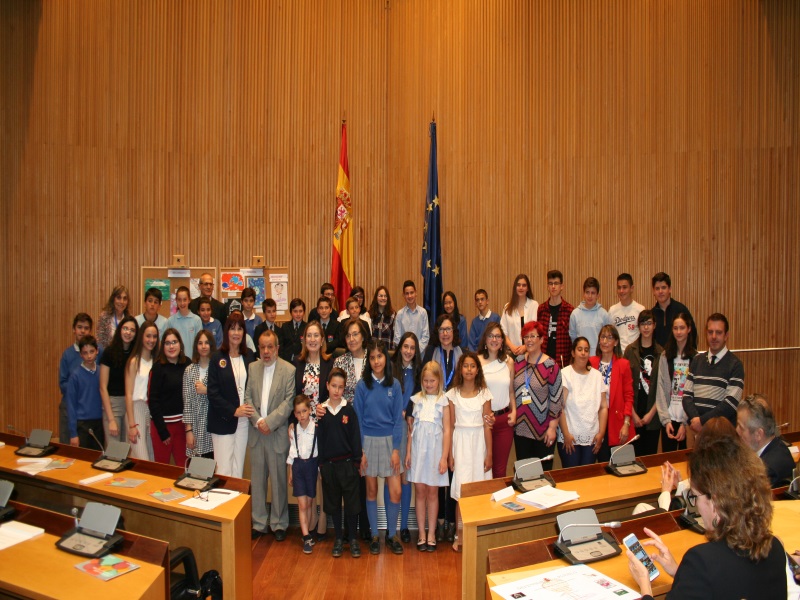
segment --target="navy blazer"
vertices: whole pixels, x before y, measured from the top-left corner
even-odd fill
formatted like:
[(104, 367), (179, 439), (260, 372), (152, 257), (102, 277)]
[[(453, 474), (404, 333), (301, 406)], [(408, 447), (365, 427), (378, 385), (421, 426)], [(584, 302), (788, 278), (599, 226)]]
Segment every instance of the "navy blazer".
[[(229, 435), (235, 433), (238, 425), (238, 418), (233, 415), (240, 404), (238, 392), (229, 354), (220, 351), (213, 354), (210, 360), (208, 370), (208, 413), (207, 428), (208, 432), (220, 435)], [(242, 356), (246, 374), (249, 370), (249, 365), (257, 359), (256, 355), (248, 349)]]
[(770, 483), (772, 487), (778, 487), (788, 484), (792, 479), (792, 475), (795, 465), (791, 452), (779, 437), (775, 437), (764, 449), (760, 456), (761, 460), (765, 465)]

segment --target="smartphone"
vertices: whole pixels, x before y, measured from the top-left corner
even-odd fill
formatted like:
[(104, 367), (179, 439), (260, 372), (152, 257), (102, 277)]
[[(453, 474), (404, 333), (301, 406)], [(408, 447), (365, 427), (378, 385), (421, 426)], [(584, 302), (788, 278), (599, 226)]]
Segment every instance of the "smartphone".
[(643, 548), (635, 534), (631, 533), (623, 539), (623, 543), (648, 570), (650, 581), (653, 581), (660, 574), (658, 570), (648, 554)]
[(506, 502), (501, 505), (504, 507), (515, 512), (521, 512), (525, 510), (525, 508), (521, 505), (517, 503), (513, 502)]

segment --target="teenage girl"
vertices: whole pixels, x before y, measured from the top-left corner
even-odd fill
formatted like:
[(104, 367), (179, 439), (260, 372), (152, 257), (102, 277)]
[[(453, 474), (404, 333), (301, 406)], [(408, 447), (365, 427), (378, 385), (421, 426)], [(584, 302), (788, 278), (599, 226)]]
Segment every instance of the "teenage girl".
[[(448, 459), (450, 452), (452, 431), (451, 426), (451, 415), (448, 398), (444, 396), (443, 375), (438, 363), (432, 361), (423, 366), (421, 375), (423, 392), (415, 394), (410, 401), (411, 411), (407, 413), (411, 424), (410, 441), (405, 458), (405, 465), (408, 470), (408, 480), (415, 484), (416, 494), (416, 505), (419, 527), (418, 550), (431, 552), (435, 551), (437, 546), (435, 527), (437, 520), (439, 500), (438, 489), (448, 485)], [(428, 526), (426, 538), (425, 521), (426, 515)]]
[(393, 377), (386, 346), (378, 340), (372, 340), (367, 347), (368, 362), (362, 379), (356, 387), (354, 406), (361, 430), (363, 453), (361, 471), (366, 480), (366, 499), (368, 518), (372, 536), (369, 548), (371, 554), (380, 554), (380, 548), (377, 524), (377, 478), (383, 477), (390, 490), (390, 500), (386, 507), (387, 528), (386, 545), (395, 554), (403, 554), (403, 547), (396, 533), (401, 491), (400, 475), (403, 471), (400, 455), (404, 423), (403, 414), (403, 394), (399, 383)]
[(134, 317), (125, 317), (120, 323), (115, 332), (110, 345), (102, 355), (100, 359), (99, 386), (104, 415), (104, 427), (105, 439), (123, 442), (127, 440), (125, 389), (125, 367), (133, 348), (138, 331), (138, 325)]
[(379, 286), (375, 291), (368, 313), (370, 318), (371, 324), (372, 335), (385, 343), (390, 350), (394, 348), (394, 322), (396, 313), (393, 307), (388, 289), (384, 286)]
[(468, 337), (467, 322), (465, 317), (460, 313), (456, 296), (452, 291), (445, 291), (442, 298), (444, 314), (448, 315), (458, 330), (459, 334), (460, 343), (466, 346)]
[(527, 275), (519, 274), (515, 279), (510, 300), (505, 306), (501, 316), (501, 326), (506, 335), (506, 345), (512, 355), (519, 356), (527, 350), (523, 344), (521, 331), (523, 326), (532, 321), (537, 321), (538, 303), (533, 298), (530, 281)]
[(564, 406), (559, 420), (558, 443), (559, 453), (563, 468), (593, 464), (600, 449), (607, 425), (608, 412), (607, 388), (603, 383), (600, 373), (589, 365), (590, 343), (585, 337), (578, 337), (573, 341), (571, 353), (572, 359), (571, 364), (561, 371), (563, 386), (563, 398)]
[[(492, 478), (492, 443), (490, 426), (484, 422), (484, 417), (492, 415), (491, 404), (492, 396), (486, 385), (479, 359), (475, 353), (468, 351), (463, 354), (458, 363), (453, 387), (446, 394), (450, 404), (451, 421), (454, 427), (451, 450), (449, 457), (449, 465), (453, 472), (451, 496), (456, 501), (460, 500), (462, 484)], [(458, 541), (456, 536), (453, 549), (458, 550)]]
[(185, 429), (182, 422), (183, 416), (183, 379), (184, 373), (190, 362), (185, 355), (183, 343), (179, 332), (175, 329), (167, 329), (164, 333), (159, 354), (152, 367), (149, 389), (148, 403), (151, 414), (151, 438), (153, 442), (153, 454), (156, 462), (169, 464), (171, 456), (174, 460), (174, 464), (179, 466), (185, 461), (186, 451), (186, 442)]
[(623, 444), (631, 438), (630, 434), (633, 405), (633, 393), (632, 376), (629, 361), (622, 357), (619, 334), (617, 328), (612, 325), (605, 325), (600, 329), (597, 355), (590, 358), (591, 366), (599, 371), (603, 380), (603, 384), (608, 387), (608, 415), (607, 434), (597, 457), (599, 462), (605, 462), (609, 460), (611, 447)]
[(152, 321), (145, 321), (141, 327), (126, 367), (125, 383), (126, 410), (128, 425), (128, 437), (131, 444), (131, 457), (153, 461), (152, 441), (150, 435), (150, 414), (148, 406), (148, 386), (154, 356), (158, 353), (159, 339), (158, 327)]
[(184, 409), (183, 416), (184, 429), (186, 434), (186, 457), (197, 456), (208, 458), (213, 458), (213, 447), (211, 437), (207, 430), (208, 398), (207, 394), (208, 372), (209, 359), (217, 345), (211, 331), (201, 330), (195, 337), (193, 348), (192, 364), (188, 366), (184, 373), (183, 386)]

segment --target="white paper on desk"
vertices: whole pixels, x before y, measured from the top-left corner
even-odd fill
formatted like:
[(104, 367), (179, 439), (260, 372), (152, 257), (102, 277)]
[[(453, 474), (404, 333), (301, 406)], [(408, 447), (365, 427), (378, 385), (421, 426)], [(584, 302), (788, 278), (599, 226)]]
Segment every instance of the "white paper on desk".
[(52, 460), (51, 458), (22, 458), (17, 460), (18, 466), (14, 469), (31, 475), (35, 475), (45, 470)]
[(228, 490), (220, 490), (216, 491), (210, 491), (202, 494), (203, 498), (207, 498), (207, 501), (197, 497), (190, 498), (180, 503), (180, 505), (207, 511), (211, 510), (240, 495), (240, 492)]
[(579, 499), (577, 492), (546, 486), (518, 495), (517, 496), (517, 501), (538, 508), (550, 508), (569, 501)]
[(0, 550), (2, 550), (27, 540), (40, 536), (44, 533), (44, 529), (15, 521), (11, 521), (0, 525)]
[(498, 502), (507, 498), (514, 496), (515, 492), (514, 488), (511, 486), (509, 486), (496, 492), (492, 494), (491, 499), (493, 501)]
[(496, 593), (506, 600), (562, 600), (566, 598), (579, 598), (583, 600), (609, 600), (623, 598), (638, 598), (640, 594), (586, 565), (576, 565), (557, 569), (541, 574), (491, 588)]

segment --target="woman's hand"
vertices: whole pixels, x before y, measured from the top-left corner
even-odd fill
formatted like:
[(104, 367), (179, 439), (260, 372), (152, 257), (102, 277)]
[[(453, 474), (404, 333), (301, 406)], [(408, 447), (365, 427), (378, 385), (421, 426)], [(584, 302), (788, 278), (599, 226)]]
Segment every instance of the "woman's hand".
[(363, 454), (362, 457), (360, 470), (360, 474), (362, 477), (366, 475), (366, 473), (368, 465), (366, 454)]
[(203, 394), (203, 395), (207, 394), (207, 386), (202, 381), (198, 380), (195, 384), (196, 392), (199, 394)]
[(194, 434), (192, 431), (188, 431), (190, 432), (186, 432), (186, 443), (187, 447), (191, 450), (195, 450), (196, 440)]
[(252, 405), (246, 404), (242, 404), (234, 411), (234, 416), (238, 418), (245, 417), (251, 417), (254, 413), (254, 409)]
[(171, 443), (171, 437), (166, 438), (168, 439), (162, 441), (163, 445), (165, 446), (169, 446)]
[(410, 448), (406, 455), (404, 465), (406, 471), (410, 470), (411, 466), (411, 459)]
[(392, 452), (390, 463), (393, 471), (395, 475), (398, 475), (400, 472), (401, 463), (400, 465), (399, 450), (394, 449)]
[(546, 446), (552, 446), (556, 439), (556, 433), (558, 422), (556, 419), (553, 419), (547, 429), (544, 436), (544, 441)]
[(116, 419), (112, 416), (108, 421), (108, 431), (110, 436), (114, 437), (118, 437), (119, 433), (119, 426)]
[(490, 471), (492, 470), (493, 462), (492, 456), (490, 452), (487, 452), (485, 456), (484, 463), (484, 472)]
[(680, 472), (676, 469), (667, 461), (661, 465), (661, 480), (662, 492), (669, 492), (676, 488), (680, 480)]
[(636, 582), (640, 589), (640, 593), (642, 596), (647, 595), (652, 595), (652, 588), (647, 568), (641, 563), (629, 549), (626, 549), (626, 553), (628, 560), (628, 564), (629, 570), (633, 578)]
[(632, 413), (632, 417), (633, 423), (635, 428), (641, 428), (644, 424), (643, 420), (639, 417), (635, 411), (633, 412)]
[(564, 450), (566, 454), (571, 455), (574, 451), (574, 444), (575, 440), (574, 436), (570, 433), (563, 433), (564, 441)]
[(650, 553), (651, 558), (657, 561), (670, 576), (674, 576), (678, 568), (678, 564), (672, 556), (668, 548), (657, 534), (645, 527), (644, 530), (645, 534), (649, 536), (649, 539), (642, 542), (642, 547), (652, 547), (656, 549), (656, 553)]
[(483, 416), (484, 424), (487, 426), (491, 429), (494, 425), (496, 420), (495, 417), (494, 413), (490, 413), (488, 414), (484, 414)]
[(628, 441), (629, 437), (629, 431), (630, 427), (629, 423), (623, 423), (623, 424), (619, 432), (619, 436), (620, 444), (623, 444)]
[(438, 469), (439, 469), (439, 473), (442, 474), (446, 473), (448, 469), (448, 462), (446, 457), (442, 456), (441, 460), (440, 458)]
[(138, 428), (138, 425), (134, 425), (129, 428), (128, 435), (130, 443), (135, 444), (140, 436)]
[(599, 432), (594, 436), (593, 441), (592, 451), (594, 455), (595, 454), (599, 453), (603, 443), (604, 435), (602, 432)]
[(454, 470), (454, 457), (451, 452), (448, 458), (448, 466), (450, 470)]

